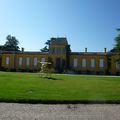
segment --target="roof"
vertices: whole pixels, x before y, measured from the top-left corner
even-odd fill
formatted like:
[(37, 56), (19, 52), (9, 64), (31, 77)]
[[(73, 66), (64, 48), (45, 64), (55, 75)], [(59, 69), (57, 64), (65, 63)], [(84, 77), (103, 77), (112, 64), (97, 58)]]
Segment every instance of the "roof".
[(107, 53), (103, 52), (71, 52), (71, 55), (114, 55), (116, 53), (110, 52), (105, 52)]
[(68, 43), (67, 38), (61, 37), (59, 38), (51, 38), (51, 44), (49, 45), (68, 45)]
[(6, 54), (25, 54), (32, 55), (30, 54), (34, 55), (38, 55), (39, 54), (40, 55), (44, 55), (49, 53), (47, 52), (41, 52), (37, 51), (39, 52), (27, 51), (24, 52), (20, 51), (4, 51), (1, 53)]
[[(21, 54), (34, 55), (45, 55), (50, 53), (48, 52), (41, 52), (37, 51), (39, 52), (29, 51), (24, 51), (26, 52), (18, 51), (1, 51), (2, 54)], [(117, 53), (109, 52), (105, 52), (107, 53), (103, 52), (72, 52), (69, 54), (74, 55), (114, 55)]]

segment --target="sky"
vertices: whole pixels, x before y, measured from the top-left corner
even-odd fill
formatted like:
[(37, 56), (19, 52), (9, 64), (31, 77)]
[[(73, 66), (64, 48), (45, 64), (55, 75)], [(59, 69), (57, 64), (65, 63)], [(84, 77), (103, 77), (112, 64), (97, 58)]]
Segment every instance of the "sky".
[(45, 46), (45, 44), (44, 43), (52, 37), (67, 37), (68, 42), (71, 46), (71, 50), (74, 52), (83, 52), (85, 47), (87, 47), (89, 52), (98, 52), (102, 51), (106, 47), (108, 51), (113, 48), (115, 43), (114, 39), (117, 35), (118, 33), (115, 28), (120, 28), (120, 0), (0, 0), (0, 45), (1, 45), (5, 44), (6, 40), (6, 36), (10, 34), (11, 35), (16, 37), (19, 41), (19, 48), (24, 47), (26, 52), (27, 51), (41, 51), (39, 50)]

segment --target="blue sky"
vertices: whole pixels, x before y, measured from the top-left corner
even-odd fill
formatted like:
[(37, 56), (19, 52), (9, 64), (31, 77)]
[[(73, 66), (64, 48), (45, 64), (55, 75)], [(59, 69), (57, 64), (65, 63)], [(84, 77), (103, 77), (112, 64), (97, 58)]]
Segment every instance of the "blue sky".
[(103, 51), (104, 46), (105, 47), (109, 50), (113, 47), (115, 42), (114, 41), (115, 36), (118, 34), (115, 29), (119, 27), (120, 27), (120, 0), (0, 0), (0, 44), (4, 44), (6, 40), (6, 36), (9, 34), (16, 36), (20, 43), (19, 47), (23, 47), (28, 51), (38, 51), (43, 47), (45, 42), (52, 37), (67, 37), (68, 41), (71, 46), (72, 51), (80, 51), (78, 52), (84, 51), (84, 48), (87, 47), (89, 52), (90, 51)]

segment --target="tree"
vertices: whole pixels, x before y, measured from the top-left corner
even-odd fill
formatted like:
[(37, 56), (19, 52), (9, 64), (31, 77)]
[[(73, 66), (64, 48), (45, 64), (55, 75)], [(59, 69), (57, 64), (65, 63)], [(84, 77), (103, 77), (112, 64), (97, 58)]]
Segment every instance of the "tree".
[(0, 45), (0, 50), (3, 50), (3, 45)]
[(47, 42), (45, 44), (49, 46), (51, 44), (51, 40), (47, 40)]
[(46, 45), (45, 47), (39, 50), (42, 52), (48, 52), (49, 50)]
[(70, 54), (71, 52), (70, 45), (67, 45), (66, 48), (66, 69), (69, 69), (70, 65)]
[(47, 40), (45, 43), (46, 46), (43, 48), (39, 50), (42, 52), (49, 52), (48, 46), (51, 44), (51, 40)]
[[(119, 62), (120, 64), (120, 34), (118, 34), (118, 35), (115, 39), (115, 41), (116, 43), (114, 48), (113, 49), (116, 53), (116, 58), (117, 62)], [(117, 31), (120, 32), (120, 28), (118, 28)]]
[(2, 55), (0, 53), (0, 66), (1, 68), (2, 60)]
[(19, 51), (19, 45), (18, 47), (19, 42), (16, 38), (16, 37), (9, 35), (6, 37), (6, 41), (7, 40), (3, 47), (3, 50), (8, 51)]

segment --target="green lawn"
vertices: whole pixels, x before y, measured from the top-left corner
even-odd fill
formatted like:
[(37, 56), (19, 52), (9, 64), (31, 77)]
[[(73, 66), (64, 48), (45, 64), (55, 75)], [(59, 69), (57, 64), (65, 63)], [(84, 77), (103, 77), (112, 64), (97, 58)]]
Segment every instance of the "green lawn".
[(12, 102), (19, 101), (50, 101), (54, 100), (59, 101), (105, 101), (120, 101), (120, 77), (112, 77), (84, 76), (78, 76), (58, 75), (53, 75), (51, 76), (55, 79), (40, 78), (38, 73), (18, 73), (4, 72), (0, 72), (0, 101), (14, 101)]

